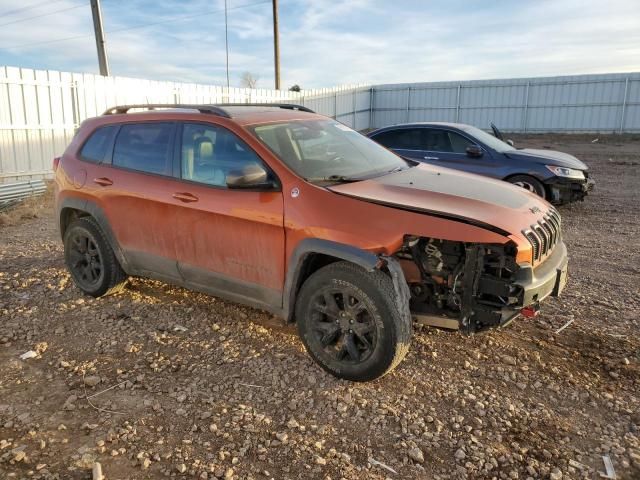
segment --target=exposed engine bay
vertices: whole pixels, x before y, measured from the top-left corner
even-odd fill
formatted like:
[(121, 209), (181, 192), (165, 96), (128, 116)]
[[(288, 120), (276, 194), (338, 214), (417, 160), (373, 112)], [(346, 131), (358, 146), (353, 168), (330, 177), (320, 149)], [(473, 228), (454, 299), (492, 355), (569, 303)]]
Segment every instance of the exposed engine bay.
[(407, 236), (402, 247), (395, 255), (401, 265), (411, 292), (410, 307), (412, 314), (431, 319), (433, 325), (459, 329), (470, 333), (507, 323), (517, 315), (522, 307), (522, 288), (514, 282), (518, 266), (515, 261), (516, 249), (514, 245), (492, 245), (472, 244), (436, 239)]

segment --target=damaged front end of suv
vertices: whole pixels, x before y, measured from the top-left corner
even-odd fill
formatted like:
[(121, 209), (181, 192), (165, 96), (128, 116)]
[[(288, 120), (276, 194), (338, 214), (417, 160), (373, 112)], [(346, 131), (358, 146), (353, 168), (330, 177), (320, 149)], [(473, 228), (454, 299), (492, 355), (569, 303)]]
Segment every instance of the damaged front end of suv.
[(566, 249), (561, 240), (560, 217), (553, 208), (544, 219), (521, 233), (530, 242), (532, 258), (530, 262), (517, 262), (517, 246), (513, 241), (506, 244), (476, 244), (406, 235), (402, 246), (394, 255), (402, 267), (410, 292), (410, 308), (413, 316), (419, 323), (471, 333), (493, 327), (506, 325), (518, 315), (533, 316), (537, 314), (540, 301), (549, 296), (558, 296), (566, 283)]

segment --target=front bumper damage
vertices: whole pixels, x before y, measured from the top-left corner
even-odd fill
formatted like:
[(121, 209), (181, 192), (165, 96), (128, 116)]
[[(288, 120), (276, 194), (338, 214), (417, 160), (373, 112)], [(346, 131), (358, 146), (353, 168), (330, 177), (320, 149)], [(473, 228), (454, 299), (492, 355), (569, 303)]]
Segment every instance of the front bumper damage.
[(586, 196), (595, 188), (595, 182), (591, 177), (590, 179), (585, 171), (586, 178), (583, 180), (578, 180), (556, 177), (551, 179), (546, 182), (550, 193), (550, 199), (551, 203), (560, 205), (570, 203), (577, 201), (583, 201)]
[(542, 301), (549, 296), (559, 296), (567, 283), (568, 267), (567, 249), (563, 242), (559, 242), (549, 257), (536, 268), (532, 268), (530, 264), (521, 265), (516, 274), (516, 278), (515, 282), (522, 290), (522, 294), (520, 302), (523, 307), (535, 304)]
[[(567, 281), (568, 263), (566, 245), (560, 240), (549, 257), (533, 268), (530, 264), (520, 264), (515, 267), (515, 273), (509, 277), (496, 276), (494, 272), (503, 270), (505, 265), (496, 268), (496, 262), (505, 262), (504, 257), (494, 254), (494, 258), (487, 260), (487, 249), (481, 245), (474, 245), (467, 248), (467, 256), (465, 264), (465, 280), (460, 325), (460, 329), (467, 333), (471, 333), (494, 327), (506, 325), (521, 313), (538, 310), (539, 303), (548, 297), (560, 295)], [(488, 268), (488, 262), (493, 264)]]

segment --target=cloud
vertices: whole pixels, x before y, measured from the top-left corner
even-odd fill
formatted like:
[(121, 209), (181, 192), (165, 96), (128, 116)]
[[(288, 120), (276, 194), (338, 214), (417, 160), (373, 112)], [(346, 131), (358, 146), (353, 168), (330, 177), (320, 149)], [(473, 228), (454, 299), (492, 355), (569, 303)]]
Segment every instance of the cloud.
[[(640, 4), (635, 0), (611, 0), (606, 6), (595, 0), (516, 2), (501, 0), (487, 4), (457, 0), (425, 2), (421, 0), (354, 0), (339, 2), (332, 0), (280, 0), (281, 66), (284, 87), (297, 83), (307, 88), (353, 83), (383, 83), (533, 76), (640, 70)], [(224, 37), (224, 0), (155, 1), (149, 0), (131, 0), (127, 3), (103, 0), (103, 9), (109, 58), (113, 74), (135, 77), (220, 84), (226, 83)], [(34, 68), (98, 72), (90, 9), (79, 8), (0, 27), (0, 63)], [(242, 72), (249, 71), (260, 78), (259, 87), (270, 88), (273, 81), (273, 49), (271, 3), (258, 0), (229, 0), (230, 83), (238, 85)], [(78, 4), (76, 0), (66, 0), (1, 18), (0, 23), (68, 8)], [(13, 0), (0, 0), (0, 14), (16, 8)], [(155, 26), (136, 28), (142, 23), (169, 21)], [(74, 36), (82, 37), (61, 43), (52, 40)], [(40, 42), (46, 43), (20, 48), (11, 47)]]

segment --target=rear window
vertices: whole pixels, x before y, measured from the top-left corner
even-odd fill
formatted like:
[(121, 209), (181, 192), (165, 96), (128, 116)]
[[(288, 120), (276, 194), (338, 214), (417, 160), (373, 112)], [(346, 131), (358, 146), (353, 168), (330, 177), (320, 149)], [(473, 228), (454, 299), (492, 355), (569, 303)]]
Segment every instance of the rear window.
[(113, 155), (113, 165), (149, 173), (171, 175), (172, 171), (172, 143), (175, 127), (174, 123), (162, 123), (132, 124), (122, 125), (116, 139)]
[(82, 148), (79, 156), (84, 160), (94, 163), (100, 163), (105, 161), (107, 154), (110, 152), (114, 137), (118, 127), (113, 125), (99, 128), (92, 133)]

